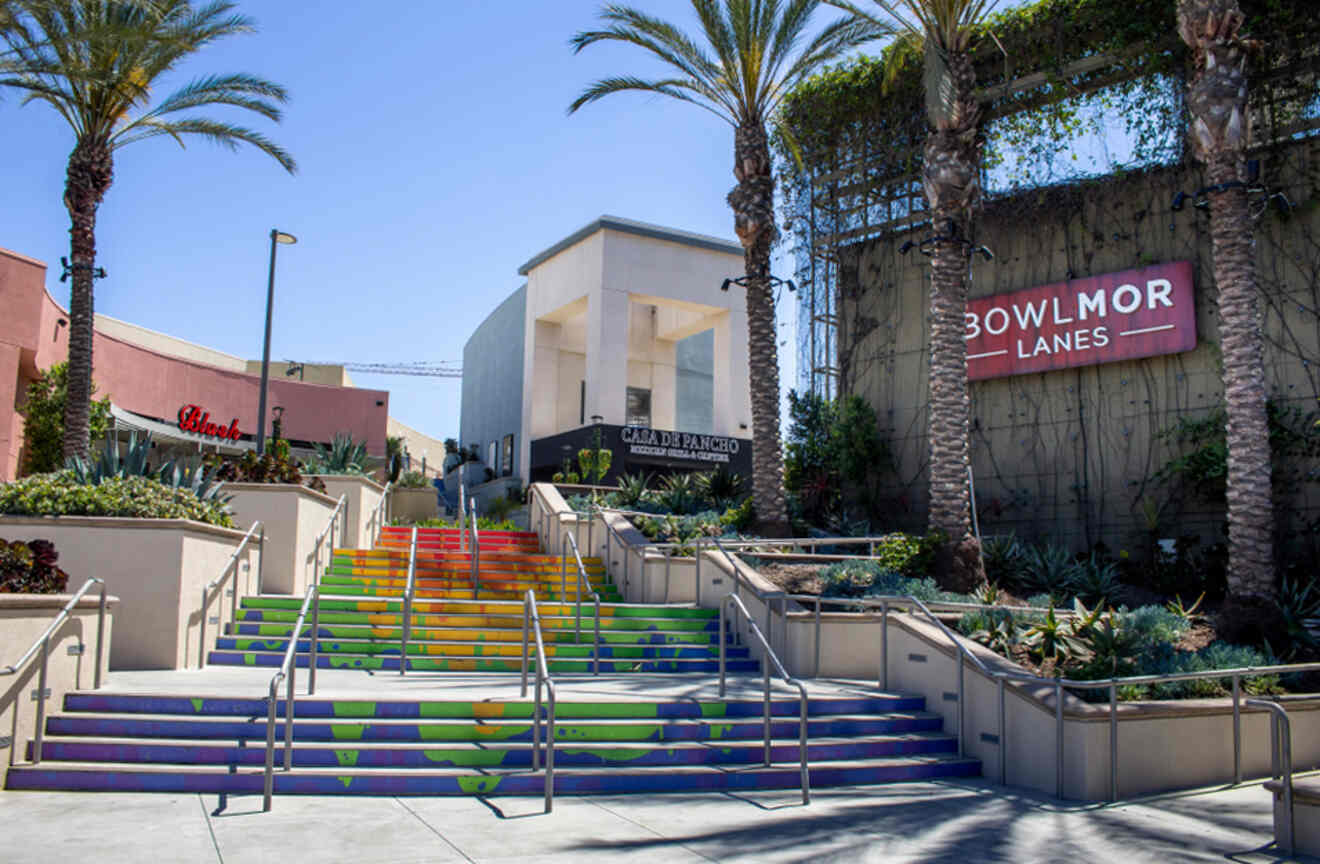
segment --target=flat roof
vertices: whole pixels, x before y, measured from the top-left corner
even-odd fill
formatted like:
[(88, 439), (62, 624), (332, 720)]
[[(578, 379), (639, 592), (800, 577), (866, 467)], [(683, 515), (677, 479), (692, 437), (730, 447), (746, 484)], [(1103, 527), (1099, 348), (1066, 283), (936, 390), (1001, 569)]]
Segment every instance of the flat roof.
[(570, 246), (603, 229), (609, 229), (644, 237), (669, 241), (715, 251), (741, 256), (744, 250), (739, 243), (719, 238), (608, 215), (604, 215), (532, 257), (518, 269), (519, 275), (527, 275), (529, 271)]

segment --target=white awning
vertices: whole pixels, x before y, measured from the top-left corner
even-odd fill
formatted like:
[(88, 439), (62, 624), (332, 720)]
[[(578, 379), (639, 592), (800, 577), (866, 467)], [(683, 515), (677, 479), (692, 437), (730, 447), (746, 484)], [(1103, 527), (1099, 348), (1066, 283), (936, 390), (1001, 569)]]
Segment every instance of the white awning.
[(234, 453), (255, 449), (255, 442), (247, 440), (232, 441), (213, 438), (182, 430), (176, 426), (139, 415), (112, 403), (111, 412), (116, 428), (120, 428), (142, 432), (150, 432), (156, 442), (183, 443)]

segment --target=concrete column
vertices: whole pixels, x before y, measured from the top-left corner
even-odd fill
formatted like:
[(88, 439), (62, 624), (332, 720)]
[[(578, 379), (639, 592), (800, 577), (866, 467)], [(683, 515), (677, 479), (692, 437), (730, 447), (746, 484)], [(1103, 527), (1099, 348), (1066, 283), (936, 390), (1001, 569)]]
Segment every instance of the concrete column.
[(587, 406), (585, 422), (589, 424), (592, 415), (601, 415), (605, 424), (622, 425), (625, 421), (630, 318), (629, 313), (629, 296), (627, 292), (604, 286), (598, 291), (593, 291), (589, 296), (586, 327), (587, 350), (586, 357)]
[(675, 429), (677, 421), (677, 395), (676, 376), (675, 343), (664, 340), (657, 340), (653, 347), (653, 362), (651, 367), (652, 393), (652, 424), (655, 429)]
[(4, 406), (0, 413), (0, 481), (10, 481), (17, 477), (24, 419), (14, 408), (19, 398), (21, 349), (15, 345), (0, 343), (0, 406)]

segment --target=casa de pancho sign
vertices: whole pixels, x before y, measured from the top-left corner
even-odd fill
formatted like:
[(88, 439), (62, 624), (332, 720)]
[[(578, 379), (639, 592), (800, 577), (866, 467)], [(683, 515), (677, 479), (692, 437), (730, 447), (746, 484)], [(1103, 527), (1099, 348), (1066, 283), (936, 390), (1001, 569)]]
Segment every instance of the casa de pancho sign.
[(1197, 345), (1192, 264), (1184, 260), (1159, 265), (1084, 278), (970, 300), (965, 314), (968, 378), (980, 380), (1191, 351)]

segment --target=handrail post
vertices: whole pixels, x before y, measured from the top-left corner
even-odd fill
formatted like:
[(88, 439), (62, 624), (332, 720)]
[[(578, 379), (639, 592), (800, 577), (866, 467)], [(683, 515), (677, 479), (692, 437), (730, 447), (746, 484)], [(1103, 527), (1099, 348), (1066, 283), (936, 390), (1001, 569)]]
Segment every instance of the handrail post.
[(1241, 755), (1242, 751), (1241, 742), (1241, 734), (1240, 675), (1235, 674), (1232, 679), (1233, 711), (1234, 776), (1234, 784), (1241, 784), (1242, 778)]
[(882, 602), (881, 643), (881, 652), (880, 687), (881, 691), (888, 691), (889, 687), (888, 664), (888, 627), (889, 605), (887, 600)]
[(538, 659), (538, 669), (535, 678), (535, 696), (533, 718), (533, 746), (532, 750), (533, 770), (539, 770), (540, 766), (539, 756), (541, 743), (540, 738), (540, 732), (542, 697), (542, 680)]
[(601, 610), (599, 594), (594, 594), (595, 604), (595, 638), (593, 654), (593, 675), (599, 676), (600, 672), (601, 629)]
[(1245, 703), (1248, 707), (1263, 709), (1269, 712), (1271, 739), (1271, 772), (1280, 783), (1280, 794), (1283, 800), (1283, 811), (1280, 819), (1275, 824), (1275, 840), (1284, 853), (1291, 855), (1295, 849), (1294, 802), (1292, 778), (1292, 756), (1290, 719), (1282, 705), (1276, 702), (1258, 699), (1247, 699)]
[(308, 695), (314, 695), (318, 661), (319, 625), (319, 583), (312, 586), (312, 615), (308, 678)]
[(1118, 736), (1117, 713), (1117, 684), (1111, 680), (1109, 687), (1109, 703), (1110, 713), (1109, 722), (1110, 744), (1110, 801), (1118, 801)]
[(530, 611), (525, 597), (524, 599), (523, 636), (523, 647), (521, 669), (521, 697), (525, 698), (527, 694), (528, 682), (528, 660), (530, 651), (529, 644), (529, 621)]
[(800, 777), (803, 805), (808, 805), (810, 801), (810, 793), (808, 731), (808, 724), (809, 702), (805, 686), (798, 682), (800, 693), (799, 743), (800, 757)]
[(205, 668), (205, 652), (207, 621), (207, 610), (208, 586), (204, 585), (201, 590), (202, 595), (201, 600), (199, 620), (198, 663), (198, 670)]
[(403, 617), (401, 631), (400, 665), (399, 674), (402, 676), (406, 675), (408, 648), (411, 633), (412, 613), (415, 590), (415, 579), (417, 538), (418, 528), (414, 526), (411, 533), (408, 567), (406, 577), (406, 583), (402, 606)]
[(725, 633), (726, 615), (726, 600), (722, 599), (719, 608), (719, 626), (718, 631), (719, 653), (719, 698), (724, 698), (726, 694), (726, 637)]
[(95, 656), (94, 679), (93, 689), (100, 689), (102, 681), (102, 672), (105, 620), (107, 608), (107, 588), (106, 584), (102, 579), (98, 607), (98, 624)]
[(545, 813), (551, 813), (553, 808), (554, 786), (554, 752), (556, 709), (556, 692), (553, 684), (548, 678), (546, 682), (548, 703), (548, 718), (546, 739), (547, 743), (545, 760), (546, 770), (544, 782), (545, 790)]
[(278, 698), (278, 679), (273, 677), (268, 694), (268, 709), (266, 739), (266, 747), (263, 789), (263, 812), (269, 812), (272, 806), (273, 786), (274, 756), (275, 727), (276, 723), (276, 706)]
[(1007, 785), (1007, 761), (1006, 757), (1007, 741), (1006, 718), (1006, 679), (1003, 674), (996, 675), (998, 686), (998, 721), (999, 743), (999, 781), (1001, 785)]
[(46, 691), (48, 672), (49, 644), (50, 638), (48, 634), (42, 641), (37, 693), (35, 736), (33, 746), (33, 765), (38, 764), (42, 761), (44, 736)]
[(954, 644), (954, 656), (957, 667), (957, 731), (958, 755), (961, 759), (965, 754), (965, 706), (964, 659), (961, 646)]
[(295, 716), (296, 658), (296, 652), (286, 679), (286, 702), (284, 740), (283, 770), (290, 771), (292, 766), (293, 732), (293, 724)]
[(771, 767), (771, 724), (770, 677), (770, 658), (765, 656), (762, 660), (763, 672), (763, 714), (764, 748), (763, 758), (765, 767)]
[(1063, 699), (1063, 687), (1061, 681), (1055, 681), (1056, 712), (1056, 797), (1063, 798), (1064, 756), (1064, 722)]
[(259, 595), (263, 592), (264, 586), (264, 561), (265, 539), (265, 529), (263, 524), (260, 530), (259, 539), (258, 565), (257, 584), (257, 594)]

